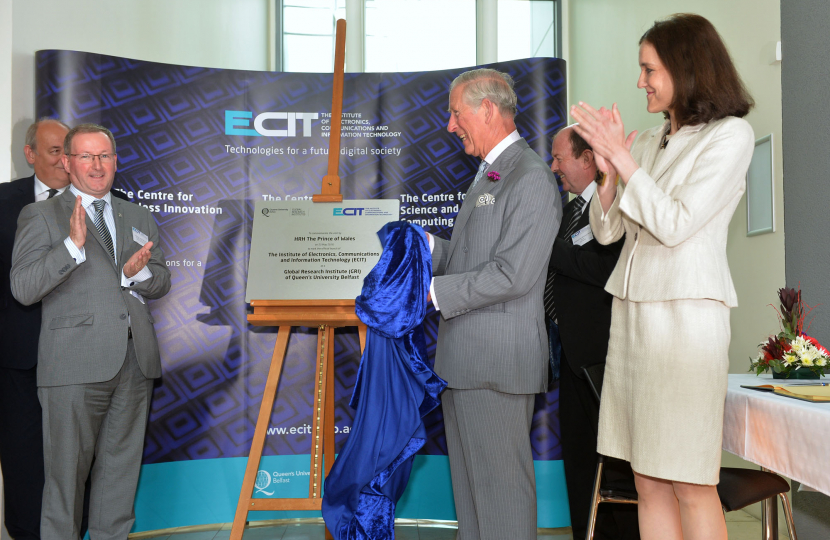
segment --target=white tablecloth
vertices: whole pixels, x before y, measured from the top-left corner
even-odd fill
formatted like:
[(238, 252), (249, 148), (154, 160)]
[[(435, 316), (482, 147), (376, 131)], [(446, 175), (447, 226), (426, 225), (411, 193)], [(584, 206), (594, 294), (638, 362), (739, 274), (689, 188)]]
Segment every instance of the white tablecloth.
[[(830, 469), (826, 458), (830, 444), (830, 403), (813, 403), (749, 389), (741, 388), (741, 385), (788, 384), (789, 381), (773, 380), (771, 375), (734, 374), (729, 376), (724, 419), (723, 449), (740, 457), (790, 478), (824, 493), (830, 496)], [(821, 382), (828, 382), (828, 378), (824, 377)]]

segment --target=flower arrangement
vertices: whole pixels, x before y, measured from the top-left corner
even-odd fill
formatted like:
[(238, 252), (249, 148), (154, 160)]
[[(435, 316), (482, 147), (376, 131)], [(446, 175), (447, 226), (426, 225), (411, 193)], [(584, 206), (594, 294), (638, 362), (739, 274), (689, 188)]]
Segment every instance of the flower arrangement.
[(499, 173), (495, 171), (492, 171), (487, 173), (487, 178), (492, 182), (496, 182), (500, 180), (501, 178)]
[(804, 319), (813, 309), (801, 300), (801, 289), (783, 288), (778, 291), (780, 303), (780, 312), (776, 310), (783, 330), (759, 344), (760, 350), (756, 358), (750, 358), (750, 370), (758, 375), (772, 369), (774, 378), (817, 378), (824, 375), (830, 368), (830, 353), (815, 339), (804, 333)]

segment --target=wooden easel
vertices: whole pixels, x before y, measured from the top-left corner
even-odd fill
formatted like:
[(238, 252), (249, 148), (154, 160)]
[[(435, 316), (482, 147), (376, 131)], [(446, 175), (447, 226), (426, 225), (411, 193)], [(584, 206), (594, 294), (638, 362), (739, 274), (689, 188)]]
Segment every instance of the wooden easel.
[[(335, 454), (334, 433), (334, 328), (358, 326), (361, 352), (365, 346), (366, 326), (355, 316), (355, 300), (251, 300), (254, 313), (248, 316), (248, 321), (255, 326), (278, 326), (279, 330), (261, 404), (230, 536), (230, 540), (241, 540), (249, 511), (267, 510), (321, 510), (323, 481), (332, 468)], [(253, 492), (291, 330), (293, 326), (318, 327), (318, 333), (313, 411), (309, 494), (307, 498), (253, 498)], [(337, 20), (334, 78), (327, 175), (323, 179), (321, 193), (313, 195), (313, 202), (341, 202), (339, 166), (345, 46), (346, 20)], [(332, 538), (330, 532), (326, 529), (326, 539)]]

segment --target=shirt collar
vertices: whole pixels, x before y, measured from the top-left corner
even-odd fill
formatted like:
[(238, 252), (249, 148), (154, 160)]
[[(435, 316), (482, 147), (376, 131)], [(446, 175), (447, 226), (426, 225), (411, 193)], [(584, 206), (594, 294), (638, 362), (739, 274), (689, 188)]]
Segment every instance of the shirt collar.
[(503, 152), (508, 147), (521, 138), (517, 130), (515, 130), (508, 135), (497, 144), (487, 155), (484, 160), (491, 166), (494, 162)]
[(583, 205), (582, 210), (583, 213), (590, 203), (592, 198), (596, 191), (597, 187), (596, 182), (592, 181), (588, 185), (584, 190), (579, 196), (585, 201), (585, 205)]
[[(42, 193), (49, 191), (48, 190), (52, 189), (41, 181), (35, 173), (34, 178), (34, 195), (36, 200)], [(66, 190), (66, 185), (62, 188), (57, 188), (58, 195), (62, 193)]]
[[(96, 198), (91, 195), (84, 193), (77, 189), (74, 185), (70, 185), (69, 190), (76, 196), (81, 196), (82, 200), (82, 205), (86, 211), (97, 198)], [(105, 201), (107, 205), (111, 207), (111, 195), (109, 191), (100, 199)]]

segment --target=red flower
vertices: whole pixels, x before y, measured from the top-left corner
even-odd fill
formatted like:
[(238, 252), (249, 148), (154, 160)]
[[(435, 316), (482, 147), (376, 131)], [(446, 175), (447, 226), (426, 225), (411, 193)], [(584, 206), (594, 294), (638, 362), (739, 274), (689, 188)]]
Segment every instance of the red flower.
[(771, 336), (768, 340), (768, 342), (762, 346), (762, 350), (764, 353), (764, 360), (771, 360), (775, 359), (779, 360), (783, 359), (784, 353), (792, 349), (787, 342), (775, 336)]
[(778, 290), (779, 299), (781, 303), (782, 311), (786, 313), (790, 313), (800, 299), (800, 290), (785, 287)]
[(805, 334), (802, 334), (802, 336), (805, 340), (809, 342), (819, 350), (822, 354), (826, 356), (830, 356), (827, 349), (822, 346), (816, 339)]

